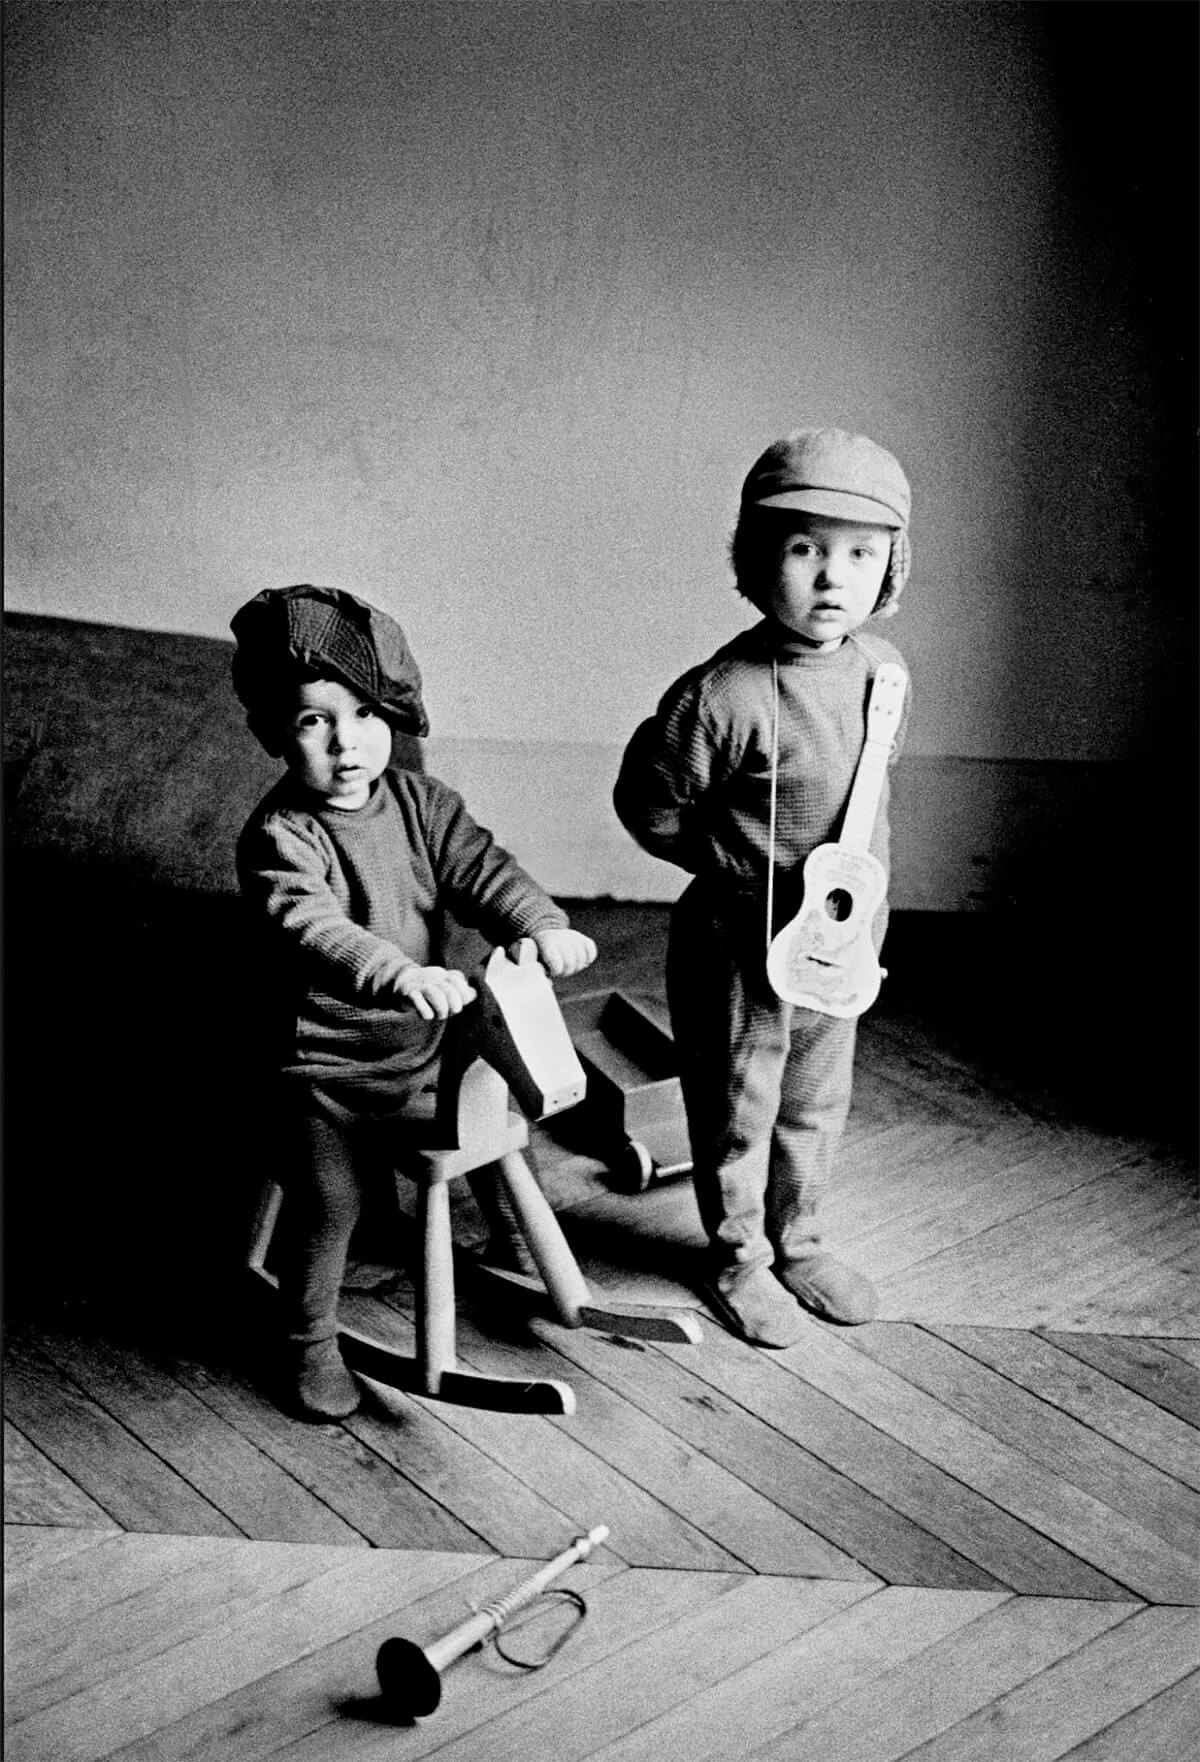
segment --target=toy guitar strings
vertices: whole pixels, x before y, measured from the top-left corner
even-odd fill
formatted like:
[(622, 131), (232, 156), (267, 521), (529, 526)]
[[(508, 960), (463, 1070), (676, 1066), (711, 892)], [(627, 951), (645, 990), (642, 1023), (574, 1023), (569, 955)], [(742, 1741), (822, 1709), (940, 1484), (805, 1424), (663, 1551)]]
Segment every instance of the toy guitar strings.
[(871, 924), (886, 891), (887, 873), (868, 850), (894, 734), (898, 724), (907, 685), (905, 671), (895, 663), (881, 663), (874, 676), (867, 711), (867, 730), (838, 841), (817, 846), (803, 862), (803, 901), (797, 914), (772, 939), (775, 851), (779, 699), (777, 663), (773, 662), (774, 695), (767, 900), (767, 975), (774, 991), (786, 1001), (841, 1018), (857, 1017), (876, 1000), (883, 976), (871, 938)]

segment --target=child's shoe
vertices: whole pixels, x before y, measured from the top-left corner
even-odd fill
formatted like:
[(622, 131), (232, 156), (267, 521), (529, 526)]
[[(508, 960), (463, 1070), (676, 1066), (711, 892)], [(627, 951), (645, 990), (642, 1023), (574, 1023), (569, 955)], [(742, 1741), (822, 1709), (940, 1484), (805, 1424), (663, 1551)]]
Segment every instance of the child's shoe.
[(765, 1266), (738, 1267), (723, 1269), (705, 1289), (704, 1294), (719, 1317), (750, 1343), (780, 1349), (793, 1345), (802, 1333), (803, 1321), (796, 1304)]
[(861, 1325), (872, 1320), (878, 1311), (878, 1293), (869, 1279), (827, 1253), (819, 1252), (808, 1257), (778, 1262), (774, 1270), (776, 1279), (805, 1307), (824, 1320), (846, 1326)]
[(292, 1346), (293, 1379), (289, 1392), (293, 1404), (300, 1417), (315, 1421), (332, 1421), (347, 1418), (360, 1404), (359, 1390), (344, 1361), (335, 1336), (316, 1342)]

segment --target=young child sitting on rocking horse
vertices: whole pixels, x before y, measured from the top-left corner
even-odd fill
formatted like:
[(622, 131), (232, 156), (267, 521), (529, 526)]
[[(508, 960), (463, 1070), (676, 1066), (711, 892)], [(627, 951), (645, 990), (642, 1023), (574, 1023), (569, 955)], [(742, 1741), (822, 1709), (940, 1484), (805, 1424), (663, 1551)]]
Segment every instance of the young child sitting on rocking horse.
[[(303, 1418), (324, 1421), (346, 1417), (358, 1406), (358, 1390), (337, 1345), (337, 1301), (369, 1171), (384, 1132), (431, 1082), (446, 1021), (475, 998), (464, 972), (440, 965), (445, 911), (517, 957), (528, 938), (551, 977), (573, 975), (592, 963), (597, 947), (468, 813), (458, 793), (423, 772), (393, 767), (392, 732), (428, 733), (419, 669), (398, 623), (348, 592), (305, 584), (263, 591), (234, 615), (233, 683), (253, 734), (287, 771), (252, 814), (238, 842), (237, 861), (241, 892), (261, 925), (273, 970), (271, 1059), (278, 1072), (279, 1178), (287, 1193), (287, 1240), (278, 1274), (287, 1349), (286, 1400)], [(506, 1220), (493, 1210), (488, 1223), (502, 1233)]]

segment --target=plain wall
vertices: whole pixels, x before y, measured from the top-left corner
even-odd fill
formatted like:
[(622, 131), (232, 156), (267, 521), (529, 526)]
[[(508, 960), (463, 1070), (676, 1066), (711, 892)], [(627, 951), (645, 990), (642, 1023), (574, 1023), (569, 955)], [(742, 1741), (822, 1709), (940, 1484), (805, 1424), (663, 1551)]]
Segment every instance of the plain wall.
[(1113, 804), (1129, 799), (1128, 767), (1162, 772), (1192, 697), (1192, 434), (1189, 132), (1174, 101), (1190, 90), (1196, 13), (1184, 5), (899, 4), (581, 0), (523, 4), (368, 0), (11, 0), (7, 8), (8, 264), (7, 603), (15, 611), (221, 637), (236, 606), (261, 587), (306, 579), (349, 587), (399, 616), (424, 667), (433, 732), (428, 759), (556, 893), (667, 898), (681, 878), (631, 846), (608, 804), (622, 745), (668, 681), (749, 621), (723, 562), (741, 475), (769, 439), (806, 420), (863, 428), (899, 453), (914, 485), (914, 572), (900, 616), (884, 627), (909, 658), (916, 687), (907, 758), (897, 785), (896, 905), (968, 910), (1013, 900), (1052, 849), (1105, 850)]

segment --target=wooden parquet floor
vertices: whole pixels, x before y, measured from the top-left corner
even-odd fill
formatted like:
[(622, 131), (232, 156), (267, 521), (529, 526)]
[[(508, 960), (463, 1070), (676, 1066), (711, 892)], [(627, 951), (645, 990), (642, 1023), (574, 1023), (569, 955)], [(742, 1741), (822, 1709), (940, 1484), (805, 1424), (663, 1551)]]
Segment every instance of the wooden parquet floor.
[[(500, 1317), (479, 1295), (461, 1303), (459, 1355), (471, 1367), (569, 1381), (579, 1406), (565, 1419), (481, 1413), (379, 1390), (343, 1425), (296, 1425), (269, 1399), (246, 1313), (231, 1291), (224, 1320), (50, 1301), (8, 1317), (5, 1354), (6, 1750), (12, 1761), (389, 1757), (697, 1762), (704, 1758), (1185, 1762), (1200, 1752), (1200, 1346), (1195, 1165), (1171, 1134), (1122, 1127), (912, 1011), (882, 1007), (863, 1023), (856, 1103), (828, 1216), (828, 1239), (881, 1283), (883, 1314), (871, 1327), (836, 1331), (813, 1322), (786, 1353), (755, 1352), (707, 1317), (701, 1345), (666, 1347)], [(601, 1521), (610, 1542), (563, 1581), (586, 1596), (588, 1617), (544, 1671), (518, 1671), (485, 1647), (450, 1666), (439, 1711), (411, 1727), (382, 1724), (375, 1698), (374, 1652), (394, 1632), (428, 1643)], [(592, 1157), (538, 1133), (538, 1168), (591, 1283), (609, 1294), (692, 1304), (701, 1240), (687, 1179), (623, 1196)], [(345, 1299), (347, 1315), (412, 1344), (412, 1293), (404, 1278), (364, 1260)], [(600, 982), (653, 993), (661, 958), (661, 919), (627, 924)], [(478, 1221), (468, 1197), (455, 1199), (459, 1237), (469, 1243)], [(525, 1630), (536, 1652), (554, 1614)]]

